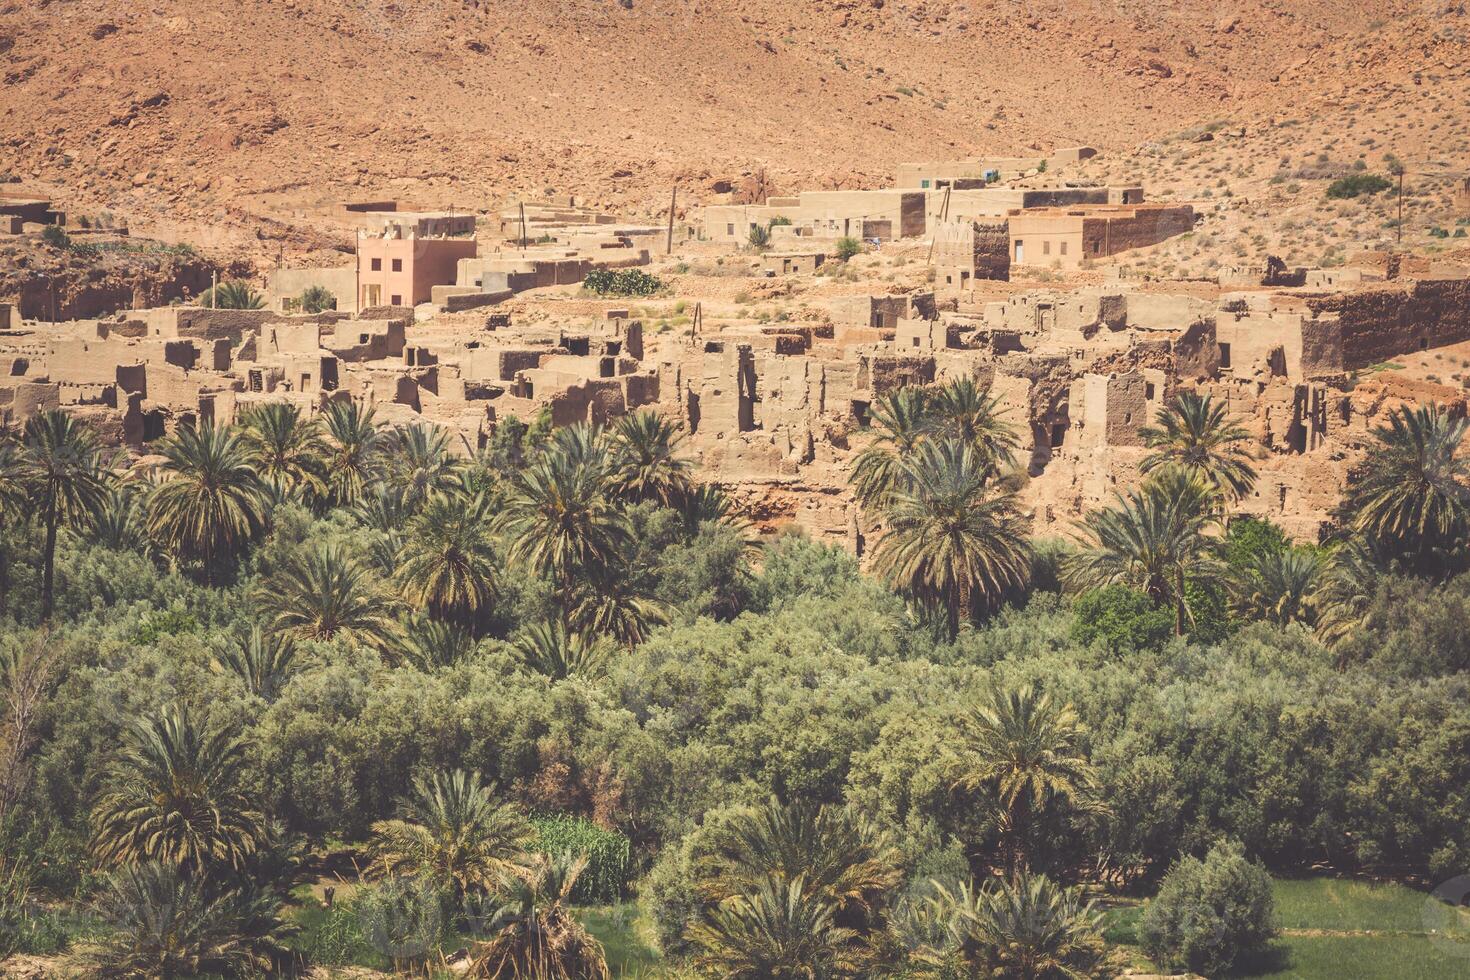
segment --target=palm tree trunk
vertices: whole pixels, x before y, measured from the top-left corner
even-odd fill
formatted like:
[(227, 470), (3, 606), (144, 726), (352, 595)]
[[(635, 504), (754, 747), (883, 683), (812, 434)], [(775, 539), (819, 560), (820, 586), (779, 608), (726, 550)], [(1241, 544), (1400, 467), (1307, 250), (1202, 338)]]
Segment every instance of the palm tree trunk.
[(1174, 589), (1176, 600), (1176, 636), (1183, 636), (1185, 632), (1185, 626), (1187, 610), (1187, 602), (1185, 590), (1185, 579), (1182, 567), (1176, 571)]
[(42, 607), (41, 622), (50, 622), (53, 610), (54, 568), (54, 560), (57, 532), (57, 517), (54, 497), (47, 502), (44, 515), (46, 533), (43, 558)]

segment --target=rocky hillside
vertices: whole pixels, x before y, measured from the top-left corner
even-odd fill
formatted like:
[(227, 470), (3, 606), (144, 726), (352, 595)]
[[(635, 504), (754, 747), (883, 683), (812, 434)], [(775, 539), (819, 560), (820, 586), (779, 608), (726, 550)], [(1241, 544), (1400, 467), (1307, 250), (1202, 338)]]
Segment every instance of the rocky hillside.
[[(1175, 0), (1169, 4), (1092, 0), (980, 3), (907, 0), (553, 0), (156, 0), (149, 5), (12, 0), (0, 7), (0, 169), (79, 212), (103, 208), (127, 216), (137, 231), (206, 248), (251, 242), (257, 255), (331, 248), (308, 232), (314, 212), (344, 198), (389, 195), (431, 206), (485, 207), (510, 195), (556, 190), (632, 211), (656, 214), (676, 179), (689, 206), (764, 168), (776, 188), (880, 185), (900, 160), (1089, 143), (1121, 155), (1166, 134), (1222, 117), (1247, 119), (1421, 76), (1464, 79), (1469, 21), (1461, 7), (1422, 0)], [(1369, 97), (1364, 112), (1414, 113), (1414, 104)]]

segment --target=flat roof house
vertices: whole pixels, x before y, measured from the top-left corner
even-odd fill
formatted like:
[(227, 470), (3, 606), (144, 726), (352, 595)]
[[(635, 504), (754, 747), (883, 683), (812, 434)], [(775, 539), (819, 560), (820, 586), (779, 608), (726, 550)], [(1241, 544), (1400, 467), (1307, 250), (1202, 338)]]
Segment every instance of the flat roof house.
[(455, 285), (459, 260), (477, 256), (477, 243), (474, 237), (475, 220), (473, 215), (397, 212), (372, 216), (376, 230), (359, 231), (357, 254), (357, 297), (359, 310), (380, 306), (411, 306), (431, 301), (433, 286)]
[(1101, 205), (1012, 211), (1008, 218), (1012, 265), (1076, 268), (1085, 260), (1103, 258), (1131, 249), (1149, 246), (1193, 229), (1195, 216), (1191, 205), (1141, 204), (1137, 205)]

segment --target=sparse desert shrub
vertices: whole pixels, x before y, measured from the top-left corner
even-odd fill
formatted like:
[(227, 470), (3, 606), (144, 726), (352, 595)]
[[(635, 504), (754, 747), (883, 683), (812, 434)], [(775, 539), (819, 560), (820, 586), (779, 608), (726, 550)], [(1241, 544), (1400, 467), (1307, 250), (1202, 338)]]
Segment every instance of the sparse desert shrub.
[(71, 244), (70, 238), (62, 227), (54, 224), (48, 224), (42, 231), (42, 240), (51, 246), (61, 249), (68, 249)]
[(1327, 189), (1326, 196), (1330, 199), (1350, 199), (1365, 195), (1375, 195), (1392, 187), (1390, 180), (1380, 175), (1364, 173), (1354, 173), (1334, 181)]
[(857, 238), (846, 236), (838, 239), (835, 245), (835, 254), (840, 261), (846, 262), (862, 252), (862, 244)]

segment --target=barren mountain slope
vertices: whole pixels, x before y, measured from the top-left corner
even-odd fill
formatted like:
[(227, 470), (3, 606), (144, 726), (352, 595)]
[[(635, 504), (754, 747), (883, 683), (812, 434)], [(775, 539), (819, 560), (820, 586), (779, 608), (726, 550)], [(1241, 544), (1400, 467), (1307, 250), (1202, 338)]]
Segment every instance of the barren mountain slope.
[(260, 250), (310, 251), (330, 243), (305, 231), (315, 210), (348, 197), (396, 196), (422, 205), (484, 207), (513, 193), (571, 192), (636, 213), (657, 213), (676, 179), (689, 206), (709, 198), (718, 183), (766, 167), (778, 188), (881, 185), (898, 161), (1086, 143), (1119, 152), (1200, 121), (1269, 111), (1442, 64), (1463, 76), (1465, 16), (1431, 3), (1301, 0), (1003, 3), (920, 3), (901, 0), (547, 0), (345, 0), (101, 2), (12, 2), (0, 9), (0, 166), (77, 211), (108, 209), (131, 218), (136, 230), (205, 244), (237, 245), (241, 231), (272, 241)]

